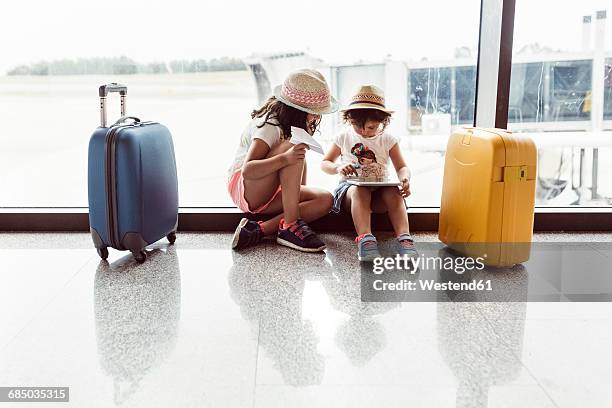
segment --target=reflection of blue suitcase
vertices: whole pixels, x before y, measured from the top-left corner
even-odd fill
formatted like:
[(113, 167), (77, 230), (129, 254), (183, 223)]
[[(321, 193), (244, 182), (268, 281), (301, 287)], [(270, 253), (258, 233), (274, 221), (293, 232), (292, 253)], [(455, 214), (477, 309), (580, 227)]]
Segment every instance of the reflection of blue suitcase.
[[(106, 259), (108, 255), (107, 246), (120, 250), (130, 250), (138, 262), (144, 262), (146, 258), (144, 247), (166, 236), (170, 242), (174, 243), (178, 219), (178, 194), (176, 165), (171, 134), (165, 126), (155, 122), (142, 122), (137, 118), (125, 116), (125, 100), (128, 89), (123, 85), (113, 83), (101, 86), (99, 90), (101, 113), (101, 126), (97, 128), (91, 137), (89, 145), (88, 176), (89, 208), (90, 229), (95, 246), (102, 259)], [(119, 92), (121, 99), (121, 118), (112, 126), (106, 127), (106, 98), (109, 92)]]

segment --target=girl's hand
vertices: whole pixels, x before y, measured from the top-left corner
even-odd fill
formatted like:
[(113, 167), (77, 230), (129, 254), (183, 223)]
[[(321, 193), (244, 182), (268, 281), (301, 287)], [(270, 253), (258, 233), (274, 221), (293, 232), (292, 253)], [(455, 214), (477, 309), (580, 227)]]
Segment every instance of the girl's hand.
[(295, 145), (285, 152), (283, 156), (287, 165), (293, 165), (299, 161), (304, 160), (307, 148), (309, 149), (308, 145), (301, 143), (302, 144)]
[(407, 197), (411, 194), (410, 190), (410, 186), (409, 181), (406, 177), (399, 181), (402, 183), (400, 187), (400, 192), (402, 196), (402, 197), (406, 198)]
[(346, 176), (353, 174), (357, 177), (357, 172), (355, 168), (352, 164), (348, 163), (343, 165), (339, 165), (337, 168), (337, 173)]

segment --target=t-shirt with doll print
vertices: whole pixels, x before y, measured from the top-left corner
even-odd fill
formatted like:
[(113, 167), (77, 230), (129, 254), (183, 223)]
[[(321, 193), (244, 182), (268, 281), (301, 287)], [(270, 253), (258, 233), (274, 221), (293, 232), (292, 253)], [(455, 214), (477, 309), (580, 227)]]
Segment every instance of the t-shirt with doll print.
[(373, 137), (369, 138), (363, 137), (356, 132), (352, 126), (348, 126), (334, 137), (334, 143), (341, 149), (341, 164), (351, 164), (356, 165), (358, 177), (362, 177), (368, 179), (381, 178), (385, 178), (389, 176), (389, 167), (390, 165), (389, 152), (394, 145), (398, 143), (398, 139), (389, 133), (383, 132)]
[(277, 126), (278, 122), (275, 118), (269, 118), (265, 124), (261, 127), (259, 127), (264, 121), (265, 117), (261, 118), (254, 118), (248, 123), (242, 133), (238, 148), (237, 148), (233, 162), (228, 172), (228, 180), (235, 173), (241, 170), (245, 158), (254, 139), (262, 139), (271, 149), (281, 142), (281, 128)]

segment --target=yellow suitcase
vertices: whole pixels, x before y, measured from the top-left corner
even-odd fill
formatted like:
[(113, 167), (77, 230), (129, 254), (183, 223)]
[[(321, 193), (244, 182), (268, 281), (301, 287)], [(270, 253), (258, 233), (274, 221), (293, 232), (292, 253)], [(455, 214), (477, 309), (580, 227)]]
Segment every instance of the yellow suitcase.
[(453, 249), (468, 256), (481, 257), (484, 264), (495, 266), (508, 266), (523, 262), (529, 259), (533, 228), (537, 152), (534, 142), (529, 138), (512, 134), (509, 130), (466, 127), (455, 132), (450, 136), (446, 152), (439, 222), (439, 239)]

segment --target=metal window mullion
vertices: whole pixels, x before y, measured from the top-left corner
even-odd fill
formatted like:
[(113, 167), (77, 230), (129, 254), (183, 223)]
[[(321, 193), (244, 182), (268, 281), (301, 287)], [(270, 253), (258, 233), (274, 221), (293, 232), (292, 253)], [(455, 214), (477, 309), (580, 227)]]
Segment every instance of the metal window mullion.
[(477, 70), (475, 110), (474, 125), (481, 127), (490, 127), (507, 128), (508, 113), (512, 59), (512, 48), (515, 4), (515, 0), (481, 0), (481, 7), (479, 46)]

